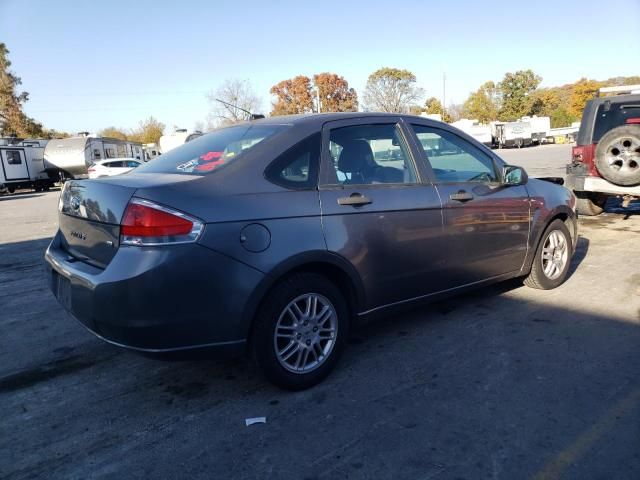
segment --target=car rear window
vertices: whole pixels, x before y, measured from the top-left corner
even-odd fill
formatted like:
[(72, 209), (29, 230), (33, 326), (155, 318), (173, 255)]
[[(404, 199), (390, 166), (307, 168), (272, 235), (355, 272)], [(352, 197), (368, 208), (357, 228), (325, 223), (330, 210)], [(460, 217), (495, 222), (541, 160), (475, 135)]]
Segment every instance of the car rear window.
[(202, 136), (186, 143), (160, 156), (137, 168), (135, 172), (148, 173), (171, 173), (205, 175), (215, 171), (220, 167), (233, 161), (262, 141), (288, 128), (286, 125), (266, 125), (244, 124), (221, 129)]

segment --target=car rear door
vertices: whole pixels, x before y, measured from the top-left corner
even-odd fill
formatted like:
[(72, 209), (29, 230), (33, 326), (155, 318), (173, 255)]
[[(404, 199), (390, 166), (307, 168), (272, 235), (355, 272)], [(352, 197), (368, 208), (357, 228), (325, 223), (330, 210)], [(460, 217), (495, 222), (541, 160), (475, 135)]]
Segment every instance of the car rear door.
[(446, 238), (444, 253), (447, 259), (447, 283), (453, 286), (461, 286), (520, 270), (527, 252), (530, 221), (530, 202), (525, 186), (506, 186), (501, 183), (502, 162), (479, 145), (446, 127), (436, 127), (416, 121), (411, 126), (415, 139), (422, 147), (422, 151), (443, 204), (444, 233)]
[(440, 290), (439, 279), (442, 268), (442, 228), (441, 205), (436, 189), (430, 182), (424, 183), (425, 169), (416, 161), (416, 150), (407, 139), (407, 132), (399, 117), (369, 117), (357, 119), (329, 122), (324, 127), (319, 192), (321, 203), (323, 229), (328, 249), (351, 262), (361, 277), (365, 291), (367, 310), (428, 294)]

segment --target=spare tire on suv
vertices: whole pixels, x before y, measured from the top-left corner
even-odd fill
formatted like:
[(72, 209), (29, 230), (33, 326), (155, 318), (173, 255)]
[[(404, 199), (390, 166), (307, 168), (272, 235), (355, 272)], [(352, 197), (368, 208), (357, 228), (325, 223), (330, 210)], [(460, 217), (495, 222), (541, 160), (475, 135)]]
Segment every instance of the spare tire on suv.
[(633, 186), (640, 185), (640, 125), (623, 125), (615, 128), (606, 133), (599, 141), (595, 152), (595, 162), (597, 170), (603, 178), (614, 184), (621, 186)]

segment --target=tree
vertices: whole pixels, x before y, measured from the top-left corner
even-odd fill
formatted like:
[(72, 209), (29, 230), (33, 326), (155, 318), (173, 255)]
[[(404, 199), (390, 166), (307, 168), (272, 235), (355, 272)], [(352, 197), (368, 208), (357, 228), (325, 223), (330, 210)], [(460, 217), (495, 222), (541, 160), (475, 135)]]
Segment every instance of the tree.
[(123, 140), (128, 140), (128, 135), (123, 129), (119, 129), (113, 126), (104, 129), (99, 132), (99, 136), (104, 137), (113, 138)]
[(43, 136), (43, 128), (41, 124), (24, 114), (22, 107), (24, 103), (28, 101), (29, 94), (26, 92), (19, 92), (18, 88), (22, 83), (20, 77), (16, 76), (10, 69), (11, 63), (8, 59), (9, 51), (4, 43), (0, 43), (0, 135), (6, 136), (14, 134), (20, 137), (38, 137)]
[(508, 72), (498, 86), (501, 97), (501, 107), (499, 111), (499, 116), (501, 120), (510, 121), (516, 120), (529, 112), (530, 100), (526, 97), (537, 88), (542, 79), (541, 77), (535, 74), (531, 69), (527, 70), (521, 70), (514, 73)]
[(353, 112), (358, 110), (358, 101), (356, 92), (353, 88), (349, 88), (348, 83), (345, 79), (337, 74), (325, 72), (313, 76), (313, 82), (317, 90), (320, 101), (319, 112)]
[(165, 127), (165, 125), (151, 116), (147, 119), (139, 123), (139, 128), (133, 131), (127, 136), (129, 140), (136, 141), (142, 143), (158, 143), (160, 138), (163, 134)]
[(409, 111), (411, 106), (417, 102), (423, 95), (422, 89), (416, 87), (416, 77), (411, 71), (384, 67), (372, 73), (368, 78), (364, 95), (364, 100), (367, 110), (374, 111), (405, 113)]
[(452, 121), (451, 117), (447, 111), (445, 111), (440, 101), (435, 97), (431, 97), (426, 100), (424, 107), (422, 111), (428, 114), (437, 114), (441, 115), (444, 122), (450, 122)]
[(537, 89), (529, 95), (529, 102), (528, 115), (549, 116), (558, 109), (561, 103), (561, 99), (559, 94), (558, 89)]
[(302, 75), (298, 75), (292, 79), (284, 80), (275, 85), (270, 89), (270, 93), (276, 96), (276, 102), (272, 104), (271, 116), (294, 114), (300, 114), (313, 112), (313, 104), (311, 86), (311, 78)]
[(594, 80), (590, 80), (582, 77), (579, 81), (574, 84), (569, 101), (569, 104), (567, 109), (568, 113), (577, 118), (581, 118), (583, 109), (587, 101), (594, 97), (603, 83)]
[[(248, 120), (250, 116), (245, 112), (258, 113), (261, 107), (261, 101), (254, 91), (248, 80), (232, 79), (226, 79), (220, 87), (207, 95), (210, 106), (210, 111), (208, 117), (208, 123), (210, 127), (214, 128), (232, 124)], [(224, 103), (217, 101), (221, 99)]]
[(482, 123), (486, 123), (498, 119), (498, 94), (496, 86), (493, 81), (487, 81), (475, 92), (472, 93), (463, 105), (463, 115), (468, 118), (477, 120)]
[(550, 114), (551, 128), (557, 128), (570, 126), (572, 122), (576, 121), (578, 119), (571, 114), (563, 107), (559, 107)]
[(450, 104), (447, 109), (447, 112), (451, 120), (451, 122), (459, 120), (464, 117), (463, 112), (463, 108), (464, 110), (463, 104)]

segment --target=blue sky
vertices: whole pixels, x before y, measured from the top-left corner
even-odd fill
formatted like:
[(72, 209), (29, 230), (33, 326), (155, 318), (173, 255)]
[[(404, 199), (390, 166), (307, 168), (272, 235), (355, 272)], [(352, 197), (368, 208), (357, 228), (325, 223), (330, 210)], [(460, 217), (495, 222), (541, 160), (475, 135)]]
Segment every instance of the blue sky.
[(370, 73), (384, 65), (412, 70), (427, 95), (442, 96), (442, 73), (446, 72), (447, 103), (460, 103), (485, 80), (499, 81), (506, 71), (530, 68), (543, 77), (543, 87), (573, 82), (583, 76), (597, 79), (640, 74), (640, 36), (630, 33), (640, 31), (640, 0), (576, 1), (466, 1), (426, 2), (325, 0), (321, 2), (285, 1), (95, 1), (0, 0), (0, 40), (8, 46), (13, 67), (31, 97), (24, 110), (48, 127), (74, 132), (112, 126), (132, 128), (151, 114), (169, 126), (193, 127), (196, 121), (205, 121), (209, 109), (205, 94), (216, 89), (225, 78), (248, 79), (263, 100), (263, 111), (270, 111), (269, 88), (279, 81), (297, 75), (330, 71), (343, 75), (360, 94)]

